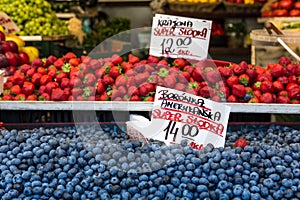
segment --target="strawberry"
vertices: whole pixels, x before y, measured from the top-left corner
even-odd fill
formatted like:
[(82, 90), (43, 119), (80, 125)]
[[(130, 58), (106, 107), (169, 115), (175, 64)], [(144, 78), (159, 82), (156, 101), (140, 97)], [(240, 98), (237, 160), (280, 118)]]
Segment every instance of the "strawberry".
[(291, 104), (300, 104), (300, 100), (294, 99), (292, 101), (291, 99)]
[(249, 69), (248, 67), (245, 73), (248, 75), (249, 79), (249, 84), (251, 84), (256, 81), (257, 75), (257, 73), (254, 67), (250, 67)]
[(60, 81), (60, 86), (62, 89), (66, 88), (70, 86), (70, 79), (66, 77), (67, 78), (62, 78), (61, 83)]
[(64, 91), (60, 88), (54, 88), (51, 93), (51, 95), (50, 99), (53, 101), (63, 101), (67, 100), (68, 97), (64, 94)]
[(153, 102), (154, 101), (154, 97), (152, 96), (147, 96), (142, 99), (142, 100), (146, 102)]
[(143, 63), (137, 62), (139, 63), (135, 63), (133, 66), (133, 68), (137, 73), (141, 73), (144, 72), (146, 68), (144, 63)]
[(99, 94), (103, 94), (101, 93), (105, 92), (105, 85), (104, 85), (102, 80), (99, 80), (97, 83), (96, 92)]
[[(0, 99), (3, 101), (8, 101), (15, 100), (14, 97), (9, 94), (3, 94), (1, 98)], [(17, 94), (17, 96), (18, 96), (18, 95)]]
[(24, 64), (20, 66), (20, 71), (25, 74), (26, 74), (26, 72), (30, 69), (32, 69), (32, 66), (28, 64)]
[(285, 70), (283, 66), (279, 64), (268, 64), (268, 68), (270, 69), (271, 73), (272, 76), (275, 77), (279, 77), (284, 75), (285, 74)]
[(202, 69), (203, 68), (198, 67), (194, 69), (191, 75), (191, 76), (194, 80), (195, 81), (201, 82), (204, 81), (204, 73)]
[(72, 87), (78, 87), (82, 86), (83, 83), (82, 82), (80, 78), (76, 77), (71, 77), (69, 82), (69, 86)]
[(49, 75), (43, 75), (40, 79), (40, 85), (45, 85), (50, 82), (52, 81), (52, 77)]
[(177, 81), (174, 75), (167, 75), (163, 80), (163, 85), (166, 87), (170, 88), (174, 88), (175, 85)]
[(236, 141), (234, 146), (237, 147), (241, 147), (243, 150), (248, 144), (247, 140), (243, 139), (245, 138), (238, 138)]
[(253, 95), (256, 97), (260, 97), (262, 93), (261, 90), (253, 90)]
[(65, 63), (63, 58), (59, 58), (52, 64), (58, 69), (62, 69), (62, 67)]
[(286, 65), (285, 70), (285, 76), (295, 75), (296, 72), (297, 64), (289, 63), (291, 64)]
[(129, 77), (131, 76), (135, 76), (137, 74), (135, 70), (134, 69), (130, 69), (128, 70), (127, 70), (124, 74)]
[(267, 70), (267, 69), (261, 66), (254, 66), (255, 70), (257, 74), (257, 75), (265, 73)]
[(10, 89), (10, 94), (14, 96), (15, 96), (21, 93), (22, 91), (21, 92), (21, 87), (18, 85), (13, 85)]
[(282, 83), (283, 85), (287, 85), (289, 82), (288, 78), (285, 76), (281, 76), (283, 77), (278, 77), (277, 80), (278, 81)]
[(236, 84), (232, 86), (232, 94), (237, 97), (244, 97), (245, 93), (246, 95), (246, 90), (244, 85), (240, 84)]
[(191, 76), (195, 68), (194, 67), (190, 65), (186, 65), (182, 71), (188, 72), (190, 75)]
[(155, 68), (149, 64), (145, 64), (145, 71), (149, 72), (150, 73), (154, 72), (155, 70)]
[(161, 60), (157, 63), (156, 68), (159, 69), (163, 67), (164, 68), (168, 68), (169, 64), (167, 60)]
[(205, 86), (201, 88), (199, 92), (199, 96), (206, 98), (212, 97), (213, 95), (213, 89), (209, 86)]
[(121, 74), (122, 70), (119, 66), (114, 66), (110, 69), (109, 74), (110, 76), (115, 79), (115, 78)]
[(21, 93), (21, 94), (16, 95), (13, 99), (17, 101), (25, 101), (26, 99), (26, 95)]
[(114, 65), (119, 64), (121, 64), (123, 60), (122, 57), (117, 54), (113, 54), (111, 58), (112, 58), (112, 62)]
[(288, 57), (284, 56), (280, 57), (280, 58), (278, 62), (280, 65), (285, 66), (286, 66), (291, 63), (291, 61)]
[(54, 65), (53, 64), (57, 59), (57, 57), (53, 55), (49, 55), (51, 56), (48, 56), (44, 64), (46, 66), (44, 67), (49, 67), (50, 65)]
[(38, 94), (40, 95), (44, 93), (45, 93), (46, 86), (45, 85), (41, 85), (38, 90)]
[(101, 68), (100, 68), (95, 71), (95, 75), (98, 79), (103, 77), (105, 73), (106, 74), (107, 74), (106, 71), (107, 70), (103, 67)]
[[(13, 85), (12, 81), (8, 81), (8, 80), (4, 83), (3, 88), (4, 90), (9, 89), (13, 86)], [(12, 77), (11, 75), (10, 77)]]
[(259, 98), (259, 102), (264, 103), (273, 103), (273, 95), (269, 92), (265, 92), (267, 93), (262, 93), (262, 94)]
[(188, 82), (189, 81), (191, 76), (189, 75), (191, 74), (186, 71), (182, 71), (178, 74), (178, 78), (179, 82), (184, 83)]
[(40, 85), (40, 81), (42, 76), (42, 74), (38, 73), (36, 73), (32, 75), (31, 82), (35, 85), (37, 86)]
[(91, 59), (91, 60), (88, 64), (89, 68), (94, 71), (102, 67), (100, 62), (96, 59)]
[(95, 96), (95, 91), (96, 93), (95, 87), (91, 86), (87, 86), (83, 88), (83, 92), (82, 96), (86, 97), (86, 98), (91, 96)]
[(72, 52), (67, 52), (63, 57), (63, 59), (67, 62), (72, 58), (76, 58), (77, 56)]
[(150, 74), (148, 72), (145, 72), (141, 73), (136, 74), (135, 78), (134, 76), (134, 80), (137, 86), (138, 85), (139, 85), (144, 82), (149, 78)]
[(228, 102), (233, 102), (231, 103), (237, 102), (238, 102), (238, 101), (237, 97), (233, 95), (229, 95), (226, 100)]
[(157, 73), (160, 77), (164, 78), (169, 74), (169, 70), (167, 68), (161, 67), (163, 68), (160, 68), (158, 73)]
[(67, 74), (61, 71), (58, 71), (56, 76), (55, 79), (56, 82), (61, 83), (61, 82), (63, 78), (67, 78), (69, 76)]
[(259, 103), (259, 101), (258, 97), (255, 96), (255, 97), (249, 99), (248, 103)]
[(87, 100), (90, 101), (95, 101), (96, 99), (96, 97), (94, 96), (89, 96)]
[(131, 96), (129, 100), (132, 101), (141, 101), (141, 99), (138, 95), (134, 95), (132, 96)]
[[(78, 71), (80, 71), (84, 74), (90, 73), (89, 72), (90, 70), (88, 64), (84, 63), (80, 63), (82, 64), (79, 64), (77, 68), (80, 70)], [(99, 70), (98, 68), (96, 71)], [(74, 67), (73, 64), (72, 66)], [(96, 73), (95, 74), (96, 76)]]
[(13, 75), (12, 79), (13, 79), (12, 81), (14, 85), (17, 85), (22, 86), (25, 81), (26, 81), (26, 77), (24, 75), (21, 71), (15, 71), (15, 73)]
[(264, 93), (268, 92), (271, 93), (274, 91), (273, 84), (271, 81), (267, 80), (263, 81), (262, 81), (260, 85), (260, 90)]
[(48, 82), (45, 86), (45, 91), (46, 93), (51, 94), (52, 90), (59, 87), (59, 86), (57, 82)]
[(108, 92), (104, 92), (100, 95), (99, 100), (100, 101), (106, 101), (110, 100), (110, 96), (106, 93)]
[(122, 62), (121, 66), (126, 74), (126, 71), (130, 70), (128, 69), (133, 69), (133, 64), (132, 63), (124, 62), (126, 61)]
[(153, 92), (154, 90), (154, 88), (152, 84), (146, 82), (142, 84), (141, 84), (139, 88), (139, 92), (141, 96), (146, 96)]
[(274, 92), (277, 93), (282, 92), (280, 91), (284, 90), (284, 85), (279, 81), (277, 80), (272, 83), (273, 84)]
[(217, 102), (221, 102), (222, 100), (220, 96), (219, 95), (215, 95), (210, 99), (213, 101)]
[(235, 75), (240, 75), (246, 72), (247, 66), (248, 66), (247, 62), (245, 65), (245, 61), (243, 61), (239, 64), (232, 64), (232, 69)]
[(26, 95), (26, 96), (30, 95), (34, 92), (35, 88), (34, 84), (31, 82), (29, 82), (25, 81), (22, 88), (22, 93)]
[(239, 77), (239, 83), (245, 86), (247, 86), (249, 83), (250, 78), (249, 77), (247, 74), (243, 74), (239, 75), (238, 79)]
[(288, 92), (285, 90), (283, 90), (279, 92), (278, 95), (279, 96), (288, 96)]
[(219, 71), (217, 69), (209, 68), (208, 70), (204, 70), (206, 71), (205, 76), (206, 81), (209, 83), (214, 83), (218, 82), (221, 78)]
[(44, 65), (43, 61), (39, 58), (34, 58), (31, 64), (31, 66), (35, 68), (41, 67), (45, 66)]
[(72, 88), (71, 91), (72, 96), (76, 98), (77, 97), (81, 95), (82, 95), (83, 91), (81, 88)]
[(39, 101), (49, 101), (50, 99), (50, 95), (47, 93), (42, 93), (38, 98)]
[(261, 74), (258, 74), (256, 81), (260, 81), (261, 82), (265, 80), (267, 80), (272, 81), (273, 79), (273, 78), (270, 72), (268, 71), (265, 72)]
[(288, 77), (288, 82), (291, 83), (297, 83), (297, 77), (294, 75), (292, 75)]
[(177, 58), (173, 61), (173, 65), (177, 67), (182, 70), (185, 66), (186, 64), (185, 60), (181, 58)]
[(93, 73), (89, 73), (85, 75), (83, 81), (83, 82), (85, 86), (90, 86), (95, 85), (96, 81), (96, 77)]
[(134, 64), (140, 61), (140, 59), (132, 54), (129, 54), (128, 57), (128, 62)]
[(155, 64), (159, 62), (159, 61), (158, 57), (150, 55), (149, 55), (147, 59), (147, 62), (150, 64)]
[(295, 99), (300, 100), (300, 88), (298, 87), (296, 87), (292, 89), (287, 89), (289, 99), (290, 98), (291, 99)]
[(174, 86), (174, 90), (175, 89), (179, 91), (185, 91), (187, 87), (187, 84), (181, 83), (183, 82), (179, 82), (175, 84), (177, 85)]
[(140, 95), (139, 90), (136, 86), (130, 86), (128, 89), (128, 96), (131, 96), (129, 97), (136, 95), (138, 95), (136, 96)]
[(57, 75), (57, 70), (58, 69), (49, 67), (48, 69), (48, 73), (47, 74), (53, 78), (55, 78)]
[(232, 85), (235, 85), (239, 83), (239, 79), (238, 76), (234, 75), (232, 76), (230, 76), (226, 81), (227, 85), (231, 88), (234, 86)]
[(46, 75), (47, 74), (47, 70), (46, 69), (42, 67), (38, 67), (37, 70), (37, 72), (43, 75)]
[[(86, 101), (88, 99), (85, 97), (81, 96), (77, 96), (75, 99), (77, 101)], [(72, 97), (74, 98), (74, 96)]]
[(170, 69), (169, 67), (168, 74), (173, 75), (178, 75), (179, 71), (180, 71), (179, 68), (175, 67), (171, 67)]
[(290, 104), (291, 102), (290, 98), (287, 96), (285, 96), (279, 95), (276, 100), (276, 103), (285, 104)]
[(117, 86), (126, 85), (127, 81), (127, 77), (128, 78), (126, 75), (123, 74), (119, 75), (117, 78), (116, 76), (115, 85)]
[(127, 87), (134, 86), (136, 85), (135, 81), (135, 77), (133, 76), (131, 76), (127, 78), (127, 84), (126, 85)]
[(84, 77), (84, 73), (81, 71), (80, 70), (78, 67), (70, 67), (69, 70), (64, 70), (63, 68), (63, 72), (68, 73), (69, 71), (69, 76), (70, 78), (75, 77), (82, 78)]
[(233, 75), (233, 72), (231, 67), (218, 67), (218, 69), (222, 78), (226, 78), (225, 79)]
[(116, 98), (121, 97), (123, 96), (118, 89), (113, 89), (112, 92), (111, 96), (111, 100), (115, 101), (119, 100)]

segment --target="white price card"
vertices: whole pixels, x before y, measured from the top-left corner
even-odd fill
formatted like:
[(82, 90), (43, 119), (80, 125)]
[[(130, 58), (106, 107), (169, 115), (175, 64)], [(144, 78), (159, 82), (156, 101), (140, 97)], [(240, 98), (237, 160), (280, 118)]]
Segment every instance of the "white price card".
[(210, 38), (212, 21), (208, 20), (174, 16), (161, 14), (156, 14), (153, 19), (152, 25), (150, 45), (150, 50), (149, 54), (155, 56), (161, 57), (182, 58), (196, 60), (202, 60), (207, 58)]
[(231, 108), (227, 105), (184, 92), (164, 87), (158, 86), (156, 90), (155, 100), (154, 101), (150, 125), (146, 127), (136, 126), (134, 127), (141, 132), (145, 138), (150, 138), (162, 141), (168, 145), (173, 144), (178, 144), (183, 140), (187, 140), (190, 146), (195, 149), (200, 150), (208, 144), (210, 143), (217, 147), (224, 147), (228, 121)]
[(6, 33), (8, 34), (16, 32), (18, 32), (21, 30), (18, 27), (13, 21), (6, 13), (2, 12), (1, 14), (0, 12), (0, 25), (4, 28)]

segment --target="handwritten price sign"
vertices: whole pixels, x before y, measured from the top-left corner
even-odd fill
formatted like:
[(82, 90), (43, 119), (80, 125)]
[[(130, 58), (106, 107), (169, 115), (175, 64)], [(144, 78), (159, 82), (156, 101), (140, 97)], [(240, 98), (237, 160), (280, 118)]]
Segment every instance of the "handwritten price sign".
[(188, 59), (201, 60), (207, 58), (210, 37), (211, 27), (212, 21), (182, 17), (173, 16), (158, 14), (157, 13), (153, 19), (150, 46), (150, 55), (176, 58), (180, 57)]
[(217, 147), (224, 147), (227, 127), (230, 110), (230, 107), (223, 104), (219, 103), (197, 96), (173, 89), (158, 86), (156, 92), (150, 124), (142, 127), (132, 123), (133, 127), (141, 132), (145, 138), (151, 138), (165, 142), (167, 144), (174, 144), (179, 143), (186, 138), (192, 148), (200, 150), (205, 146), (210, 143)]

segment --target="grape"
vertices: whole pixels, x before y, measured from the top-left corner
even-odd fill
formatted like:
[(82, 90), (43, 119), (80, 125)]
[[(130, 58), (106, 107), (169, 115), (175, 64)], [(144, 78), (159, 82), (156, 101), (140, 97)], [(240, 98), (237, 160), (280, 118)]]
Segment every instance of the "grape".
[[(17, 24), (21, 31), (15, 34), (22, 36), (27, 35), (41, 35), (45, 36), (62, 35), (68, 35), (69, 33), (67, 26), (64, 20), (62, 20), (56, 17), (55, 12), (51, 8), (51, 4), (44, 0), (0, 0), (0, 12), (4, 12), (8, 14), (13, 21)], [(59, 27), (52, 30), (50, 28), (54, 26), (55, 27)]]

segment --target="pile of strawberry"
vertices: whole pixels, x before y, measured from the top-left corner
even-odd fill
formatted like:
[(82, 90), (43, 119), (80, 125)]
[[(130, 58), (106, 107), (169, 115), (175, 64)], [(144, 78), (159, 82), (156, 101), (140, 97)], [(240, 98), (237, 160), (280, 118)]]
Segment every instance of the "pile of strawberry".
[(4, 86), (4, 91), (1, 97), (2, 100), (6, 100), (75, 101), (153, 101), (157, 85), (158, 85), (190, 93), (219, 102), (280, 103), (299, 103), (300, 99), (300, 77), (300, 66), (285, 57), (281, 58), (278, 63), (270, 64), (266, 67), (254, 66), (243, 61), (239, 64), (231, 63), (217, 62), (209, 60), (192, 62), (181, 58), (174, 59), (160, 58), (152, 56), (142, 59), (132, 54), (127, 55), (122, 57), (116, 54), (108, 58), (94, 59), (88, 56), (77, 57), (74, 53), (70, 52), (59, 58), (53, 56), (43, 59), (36, 58), (31, 64), (24, 64), (11, 76), (9, 76)]

